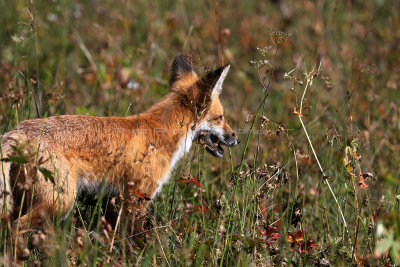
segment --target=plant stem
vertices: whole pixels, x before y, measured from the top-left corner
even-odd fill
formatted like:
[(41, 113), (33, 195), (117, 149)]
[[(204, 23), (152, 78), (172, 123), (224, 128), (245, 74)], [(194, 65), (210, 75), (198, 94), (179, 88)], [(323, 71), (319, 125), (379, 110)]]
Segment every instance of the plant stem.
[[(346, 232), (349, 238), (349, 242), (352, 247), (352, 244), (348, 230), (348, 226), (341, 208), (339, 203), (332, 189), (325, 173), (321, 165), (312, 143), (306, 128), (301, 117), (302, 115), (302, 111), (303, 103), (306, 92), (308, 88), (311, 84), (312, 82), (312, 78), (307, 78), (307, 81), (301, 100), (299, 113), (297, 115), (299, 119), (306, 136), (309, 144), (312, 150), (314, 156), (318, 165), (323, 176), (324, 181), (328, 188), (336, 203), (344, 224)], [(357, 262), (356, 256), (355, 258), (356, 262)]]
[(30, 0), (30, 5), (28, 9), (31, 20), (31, 25), (33, 33), (34, 56), (35, 58), (36, 78), (36, 87), (37, 91), (35, 101), (35, 105), (37, 114), (40, 119), (41, 117), (41, 107), (40, 109), (41, 103), (40, 91), (39, 78), (38, 63), (37, 54), (36, 35), (36, 29), (34, 19), (34, 11), (33, 0)]

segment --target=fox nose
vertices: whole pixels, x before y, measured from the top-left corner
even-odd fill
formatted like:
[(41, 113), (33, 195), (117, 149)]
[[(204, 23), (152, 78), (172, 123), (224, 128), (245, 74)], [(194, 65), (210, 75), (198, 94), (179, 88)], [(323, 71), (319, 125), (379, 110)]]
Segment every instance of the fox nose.
[(236, 136), (236, 135), (233, 131), (232, 136), (236, 138), (236, 144), (239, 144), (240, 143), (240, 139), (237, 137)]

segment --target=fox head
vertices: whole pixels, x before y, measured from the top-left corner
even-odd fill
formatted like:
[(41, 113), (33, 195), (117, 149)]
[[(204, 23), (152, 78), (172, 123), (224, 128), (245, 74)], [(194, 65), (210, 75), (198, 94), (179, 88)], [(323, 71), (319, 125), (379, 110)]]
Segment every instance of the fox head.
[(224, 110), (219, 97), (222, 91), (222, 85), (230, 69), (230, 65), (226, 65), (208, 73), (202, 77), (198, 77), (193, 69), (190, 57), (184, 54), (178, 54), (175, 58), (172, 64), (170, 83), (170, 90), (179, 96), (180, 105), (190, 110), (194, 122), (191, 127), (193, 139), (205, 145), (207, 151), (215, 157), (223, 157), (224, 151), (223, 146), (235, 146), (241, 143), (239, 139), (225, 120), (224, 115)]

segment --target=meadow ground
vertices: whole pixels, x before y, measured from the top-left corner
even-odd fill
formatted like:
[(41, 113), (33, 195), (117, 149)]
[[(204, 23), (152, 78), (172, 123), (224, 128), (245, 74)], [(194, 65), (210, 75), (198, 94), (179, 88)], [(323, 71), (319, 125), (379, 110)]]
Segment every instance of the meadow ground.
[[(14, 244), (9, 235), (9, 220), (1, 216), (0, 264), (84, 265), (203, 266), (295, 266), (299, 265), (334, 266), (352, 265), (369, 266), (398, 266), (400, 259), (399, 171), (400, 147), (400, 36), (399, 1), (307, 1), (284, 0), (266, 1), (145, 1), (69, 1), (65, 0), (39, 1), (1, 0), (0, 8), (0, 134), (4, 134), (24, 119), (60, 114), (86, 114), (100, 116), (124, 116), (142, 112), (155, 103), (167, 92), (171, 60), (181, 50), (200, 58), (196, 69), (202, 74), (224, 63), (230, 63), (232, 67), (225, 84), (222, 98), (226, 118), (242, 140), (240, 146), (230, 149), (223, 159), (216, 159), (196, 145), (174, 171), (170, 181), (150, 206), (145, 239), (139, 241), (129, 257), (124, 254), (124, 236), (117, 234), (112, 248), (113, 231), (105, 218), (107, 209), (102, 208), (100, 195), (90, 203), (77, 201), (73, 212), (63, 223), (55, 218), (54, 227), (32, 234), (31, 241)], [(35, 160), (25, 163), (27, 168), (36, 166)], [(16, 246), (21, 252), (19, 256), (14, 253)]]

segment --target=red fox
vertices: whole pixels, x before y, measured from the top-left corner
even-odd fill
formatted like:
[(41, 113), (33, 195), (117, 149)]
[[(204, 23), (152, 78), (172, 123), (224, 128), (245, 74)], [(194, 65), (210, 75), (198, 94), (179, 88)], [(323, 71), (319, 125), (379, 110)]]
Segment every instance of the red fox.
[[(231, 66), (223, 66), (201, 77), (196, 75), (189, 57), (184, 54), (178, 54), (172, 63), (168, 94), (159, 102), (142, 114), (126, 117), (99, 117), (76, 115), (55, 116), (44, 119), (34, 119), (22, 121), (15, 129), (3, 135), (1, 143), (2, 154), (0, 188), (0, 208), (13, 219), (13, 227), (36, 229), (46, 222), (43, 215), (60, 214), (64, 217), (72, 210), (77, 194), (93, 193), (100, 190), (103, 181), (117, 188), (122, 199), (122, 214), (131, 230), (136, 231), (141, 230), (141, 221), (145, 215), (146, 205), (161, 189), (163, 184), (167, 182), (174, 166), (189, 150), (193, 141), (201, 140), (209, 153), (216, 157), (223, 157), (224, 151), (223, 146), (237, 146), (240, 141), (224, 119), (224, 111), (219, 98), (224, 80)], [(21, 166), (9, 159), (14, 155), (17, 144), (26, 142), (36, 147), (36, 159), (41, 161), (41, 167), (52, 172), (53, 180), (48, 179), (39, 170), (34, 185), (34, 193), (31, 203), (20, 203), (23, 189), (13, 186), (23, 179), (26, 174)], [(22, 216), (17, 219), (19, 210), (23, 211)]]

